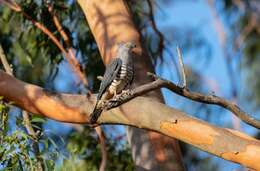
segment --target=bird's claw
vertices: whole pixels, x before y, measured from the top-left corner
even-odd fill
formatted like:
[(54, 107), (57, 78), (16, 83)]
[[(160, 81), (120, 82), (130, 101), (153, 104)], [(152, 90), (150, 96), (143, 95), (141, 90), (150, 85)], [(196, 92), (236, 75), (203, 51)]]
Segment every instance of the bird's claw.
[(121, 94), (121, 95), (125, 97), (126, 96), (130, 96), (132, 93), (133, 92), (129, 89), (125, 90), (123, 90)]

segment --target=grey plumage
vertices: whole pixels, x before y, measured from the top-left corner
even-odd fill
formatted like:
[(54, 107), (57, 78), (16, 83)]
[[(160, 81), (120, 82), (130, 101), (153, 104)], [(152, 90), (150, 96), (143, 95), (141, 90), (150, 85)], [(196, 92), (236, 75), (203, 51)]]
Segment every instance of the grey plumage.
[(117, 94), (121, 93), (122, 91), (132, 83), (134, 72), (133, 67), (133, 63), (131, 51), (135, 46), (135, 44), (131, 42), (126, 42), (128, 43), (123, 43), (118, 46), (117, 55), (117, 57), (113, 59), (111, 63), (106, 67), (106, 70), (102, 80), (97, 98), (97, 101), (93, 111), (91, 115), (90, 116), (90, 122), (91, 124), (95, 123), (102, 112), (101, 103), (106, 100), (108, 100)]

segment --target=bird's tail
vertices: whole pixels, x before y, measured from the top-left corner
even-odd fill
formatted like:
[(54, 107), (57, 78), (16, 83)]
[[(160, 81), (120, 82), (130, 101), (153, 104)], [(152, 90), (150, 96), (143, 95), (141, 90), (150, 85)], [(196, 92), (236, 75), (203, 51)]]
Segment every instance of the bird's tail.
[(103, 110), (99, 108), (98, 107), (98, 102), (97, 102), (92, 113), (90, 115), (90, 122), (89, 120), (90, 124), (92, 124), (96, 123), (96, 122), (101, 114)]

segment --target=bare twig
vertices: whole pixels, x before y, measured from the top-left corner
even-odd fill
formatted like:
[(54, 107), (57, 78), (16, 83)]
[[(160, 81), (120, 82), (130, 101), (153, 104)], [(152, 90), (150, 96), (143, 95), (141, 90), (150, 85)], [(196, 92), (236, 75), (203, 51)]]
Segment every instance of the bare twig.
[(95, 129), (98, 135), (100, 142), (102, 156), (102, 160), (99, 167), (99, 171), (105, 171), (106, 169), (107, 161), (107, 157), (106, 142), (106, 138), (104, 133), (101, 127), (99, 126), (97, 127), (95, 127)]
[(8, 62), (3, 50), (2, 45), (0, 45), (0, 58), (2, 63), (5, 70), (8, 74), (13, 76), (13, 72), (11, 67)]
[(21, 10), (20, 6), (18, 6), (16, 2), (5, 0), (0, 0), (0, 3), (2, 3), (9, 7), (11, 9), (17, 12), (20, 12)]
[(180, 48), (177, 46), (178, 60), (179, 60), (180, 68), (182, 74), (182, 78), (183, 84), (182, 86), (185, 88), (187, 86), (186, 77), (185, 70), (183, 62), (183, 60)]
[(71, 60), (72, 61), (74, 62), (72, 64), (75, 66), (71, 66), (77, 70), (77, 73), (80, 79), (86, 88), (88, 86), (88, 82), (86, 78), (87, 78), (84, 72), (83, 73), (80, 65), (73, 50), (69, 37), (64, 30), (61, 23), (60, 22), (56, 14), (53, 10), (53, 6), (49, 4), (48, 7), (48, 9), (49, 11), (52, 16), (53, 22), (56, 27), (58, 32), (59, 32), (63, 39), (66, 45), (67, 50)]
[(208, 104), (212, 104), (220, 106), (230, 111), (243, 121), (252, 126), (256, 128), (260, 129), (260, 122), (259, 120), (252, 117), (237, 106), (237, 105), (217, 96), (213, 95), (204, 95), (200, 93), (195, 92), (191, 92), (186, 88), (181, 87), (165, 79), (159, 77), (151, 73), (147, 73), (155, 79), (155, 81), (148, 83), (129, 91), (125, 92), (122, 93), (111, 100), (104, 104), (104, 109), (108, 110), (112, 108), (116, 107), (138, 96), (140, 96), (144, 94), (159, 88), (166, 88), (181, 96), (185, 97), (191, 100)]
[[(34, 26), (35, 26), (50, 38), (54, 44), (58, 47), (65, 56), (65, 57), (69, 63), (73, 70), (80, 79), (83, 80), (84, 75), (82, 75), (81, 69), (80, 65), (77, 60), (73, 59), (70, 55), (70, 53), (68, 53), (61, 43), (53, 33), (46, 27), (41, 23), (35, 20), (28, 14), (22, 10), (22, 9), (17, 3), (13, 2), (11, 3), (6, 0), (1, 0), (6, 3), (3, 4), (5, 4), (13, 10), (17, 12), (19, 12), (27, 19), (31, 21)], [(15, 8), (11, 7), (13, 6), (17, 7)], [(85, 82), (87, 83), (86, 80)], [(10, 4), (12, 5), (9, 5)]]
[[(32, 145), (38, 161), (37, 162), (37, 170), (42, 171), (44, 167), (43, 161), (42, 160), (40, 156), (39, 146), (37, 142), (39, 137), (38, 135), (39, 134), (35, 132), (30, 121), (29, 115), (28, 112), (23, 110), (22, 113), (24, 124), (25, 128), (29, 135), (33, 137), (33, 143)], [(0, 58), (2, 63), (4, 67), (4, 68), (8, 74), (13, 76), (12, 68), (11, 67), (8, 62), (3, 50), (2, 45), (0, 45)]]

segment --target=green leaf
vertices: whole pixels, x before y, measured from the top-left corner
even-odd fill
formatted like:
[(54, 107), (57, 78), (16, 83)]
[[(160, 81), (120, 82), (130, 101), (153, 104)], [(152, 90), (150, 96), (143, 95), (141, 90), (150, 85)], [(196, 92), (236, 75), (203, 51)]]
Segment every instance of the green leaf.
[(43, 123), (47, 121), (46, 120), (45, 118), (37, 117), (33, 117), (31, 120), (31, 122), (39, 123)]

